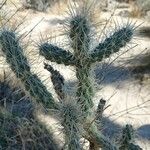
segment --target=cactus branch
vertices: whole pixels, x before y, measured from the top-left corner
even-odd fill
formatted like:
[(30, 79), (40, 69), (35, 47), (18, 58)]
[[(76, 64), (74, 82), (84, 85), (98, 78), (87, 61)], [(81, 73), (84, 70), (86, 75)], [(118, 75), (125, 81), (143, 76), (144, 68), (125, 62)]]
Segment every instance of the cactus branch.
[(133, 144), (134, 140), (133, 142), (134, 136), (134, 131), (132, 126), (130, 125), (126, 125), (124, 129), (123, 127), (122, 136), (122, 137), (120, 141), (121, 142), (121, 146), (120, 146), (119, 150), (143, 150), (137, 145)]
[(117, 146), (113, 144), (110, 140), (111, 139), (109, 139), (102, 134), (101, 135), (100, 131), (98, 131), (97, 127), (93, 124), (89, 129), (88, 127), (86, 139), (88, 139), (90, 143), (92, 143), (93, 146), (91, 147), (95, 147), (96, 150), (98, 150), (98, 147), (103, 149), (104, 150), (118, 150)]
[(58, 47), (51, 44), (45, 43), (39, 46), (40, 54), (41, 55), (45, 57), (46, 59), (52, 61), (50, 62), (55, 62), (59, 64), (69, 65), (73, 65), (75, 64), (75, 60), (73, 55), (68, 51), (66, 51)]
[(60, 110), (61, 114), (60, 114), (62, 119), (61, 123), (63, 126), (65, 131), (67, 146), (68, 144), (68, 150), (81, 150), (80, 139), (79, 126), (82, 126), (78, 124), (80, 123), (80, 116), (81, 115), (78, 110), (78, 106), (77, 104), (75, 105), (73, 101), (72, 103), (70, 99), (70, 102), (66, 103), (68, 102), (63, 103), (63, 104)]
[(83, 15), (77, 15), (73, 17), (70, 22), (70, 27), (69, 36), (71, 40), (71, 45), (74, 51), (74, 56), (76, 60), (76, 66), (75, 64), (76, 70), (76, 76), (78, 80), (78, 85), (77, 92), (78, 102), (79, 102), (81, 106), (83, 111), (87, 112), (92, 106), (93, 108), (93, 103), (92, 98), (94, 94), (93, 95), (93, 90), (92, 83), (90, 79), (90, 72), (89, 53), (89, 49), (90, 35), (89, 37), (90, 30), (87, 18)]
[(57, 94), (60, 100), (63, 100), (65, 98), (65, 94), (63, 90), (64, 82), (64, 78), (63, 77), (59, 72), (59, 71), (53, 69), (53, 67), (51, 65), (44, 63), (44, 69), (47, 69), (51, 74), (51, 78), (55, 91)]
[(89, 108), (93, 107), (93, 103), (92, 98), (94, 94), (93, 95), (93, 91), (92, 84), (90, 78), (90, 72), (88, 68), (88, 66), (87, 68), (85, 64), (83, 67), (77, 67), (76, 70), (76, 76), (78, 80), (78, 86), (77, 93), (78, 101), (80, 104), (82, 108), (82, 110), (86, 112), (88, 109), (89, 111)]
[(1, 32), (0, 37), (0, 42), (2, 49), (3, 53), (5, 54), (7, 63), (9, 64), (11, 69), (15, 74), (22, 82), (27, 92), (28, 91), (30, 93), (31, 97), (32, 97), (38, 102), (42, 103), (45, 107), (55, 109), (53, 108), (57, 108), (57, 104), (55, 103), (53, 98), (41, 81), (37, 76), (37, 75), (31, 73), (29, 63), (28, 65), (27, 58), (24, 56), (22, 48), (20, 47), (19, 42), (14, 32), (5, 30)]
[(128, 25), (127, 26), (122, 28), (118, 30), (113, 34), (109, 37), (104, 40), (104, 42), (99, 44), (93, 51), (90, 55), (91, 59), (91, 63), (93, 63), (97, 61), (102, 61), (103, 58), (107, 58), (112, 54), (117, 52), (123, 47), (125, 47), (128, 42), (132, 39), (133, 35), (133, 31), (134, 31), (133, 27), (132, 27)]
[(86, 16), (82, 15), (77, 15), (73, 17), (70, 22), (70, 29), (69, 36), (72, 42), (71, 41), (71, 45), (74, 50), (75, 55), (81, 58), (83, 56), (88, 53), (89, 47), (90, 38), (89, 36), (90, 30), (88, 22)]

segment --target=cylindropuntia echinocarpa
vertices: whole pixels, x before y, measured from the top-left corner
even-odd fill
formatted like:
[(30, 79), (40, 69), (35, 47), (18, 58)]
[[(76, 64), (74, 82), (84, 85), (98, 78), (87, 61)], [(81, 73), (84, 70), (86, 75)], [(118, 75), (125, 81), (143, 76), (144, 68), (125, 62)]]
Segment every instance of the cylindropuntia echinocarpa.
[[(78, 11), (71, 13), (71, 18), (69, 22), (68, 29), (68, 34), (70, 42), (70, 46), (74, 52), (67, 51), (57, 46), (51, 44), (47, 42), (39, 45), (39, 54), (43, 56), (48, 60), (52, 62), (56, 62), (58, 64), (63, 64), (66, 66), (70, 65), (74, 67), (76, 71), (76, 77), (78, 81), (77, 89), (76, 94), (76, 102), (66, 100), (66, 94), (63, 89), (64, 83), (64, 79), (62, 75), (51, 66), (47, 64), (44, 64), (44, 68), (48, 70), (51, 74), (52, 83), (60, 101), (58, 103), (52, 95), (43, 84), (37, 75), (32, 73), (30, 65), (28, 62), (23, 50), (19, 43), (19, 38), (13, 30), (1, 29), (0, 36), (0, 41), (1, 49), (5, 56), (6, 60), (10, 67), (13, 72), (15, 73), (16, 77), (20, 79), (25, 89), (30, 95), (34, 99), (38, 102), (43, 104), (47, 108), (51, 109), (56, 110), (60, 116), (60, 120), (61, 124), (64, 128), (65, 139), (68, 150), (82, 150), (82, 145), (80, 144), (80, 140), (82, 137), (86, 139), (90, 142), (90, 150), (97, 150), (101, 148), (105, 150), (123, 150), (127, 147), (131, 147), (135, 150), (139, 150), (140, 148), (132, 143), (130, 138), (127, 138), (126, 133), (131, 131), (128, 128), (132, 126), (126, 126), (126, 129), (124, 129), (121, 144), (117, 144), (113, 143), (110, 139), (104, 136), (97, 128), (96, 121), (93, 121), (93, 115), (96, 119), (98, 115), (102, 116), (103, 110), (98, 109), (104, 109), (105, 101), (99, 100), (103, 103), (103, 107), (98, 106), (97, 112), (92, 110), (94, 105), (93, 100), (94, 93), (93, 86), (90, 75), (91, 66), (97, 62), (101, 62), (105, 55), (105, 58), (109, 58), (111, 54), (117, 53), (120, 49), (126, 46), (128, 42), (130, 42), (132, 38), (134, 33), (135, 27), (129, 24), (115, 30), (113, 34), (108, 37), (102, 42), (97, 45), (93, 50), (90, 49), (91, 37), (90, 33), (91, 31), (91, 26), (89, 18), (90, 12), (87, 7), (81, 9)], [(124, 136), (126, 137), (124, 140)]]

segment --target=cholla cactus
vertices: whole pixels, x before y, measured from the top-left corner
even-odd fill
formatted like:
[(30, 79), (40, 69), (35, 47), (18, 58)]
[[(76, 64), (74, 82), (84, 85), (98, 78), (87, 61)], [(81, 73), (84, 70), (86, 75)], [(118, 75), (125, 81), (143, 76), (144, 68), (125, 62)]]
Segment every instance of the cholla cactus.
[(122, 137), (120, 141), (121, 144), (120, 149), (121, 150), (143, 150), (137, 145), (133, 144), (134, 142), (134, 131), (132, 126), (130, 125), (126, 125), (122, 132)]
[(78, 80), (78, 85), (76, 95), (76, 99), (68, 101), (66, 94), (63, 90), (64, 83), (64, 79), (59, 72), (53, 69), (51, 65), (45, 64), (45, 68), (51, 73), (51, 78), (56, 92), (60, 100), (59, 103), (55, 101), (52, 95), (42, 83), (36, 74), (31, 73), (31, 69), (26, 57), (19, 43), (19, 39), (15, 32), (10, 30), (6, 30), (2, 29), (0, 35), (0, 43), (2, 52), (5, 54), (6, 60), (9, 65), (11, 69), (15, 74), (22, 82), (26, 90), (31, 96), (34, 99), (38, 102), (43, 104), (47, 108), (54, 109), (59, 113), (61, 125), (64, 127), (64, 133), (67, 137), (65, 138), (68, 150), (78, 150), (82, 149), (82, 145), (80, 143), (80, 138), (86, 138), (90, 143), (90, 150), (97, 150), (101, 148), (105, 150), (122, 150), (122, 146), (116, 145), (113, 143), (98, 130), (96, 125), (96, 121), (93, 121), (93, 117), (97, 117), (98, 114), (102, 115), (103, 110), (99, 110), (104, 108), (105, 102), (102, 107), (97, 108), (97, 114), (94, 112), (92, 112), (94, 103), (92, 99), (94, 95), (94, 88), (91, 80), (90, 73), (91, 67), (94, 63), (102, 61), (104, 57), (107, 58), (112, 54), (117, 52), (128, 43), (132, 39), (134, 31), (134, 27), (128, 24), (125, 26), (117, 30), (110, 36), (104, 40), (104, 42), (100, 43), (92, 50), (90, 50), (91, 37), (90, 32), (91, 32), (90, 23), (88, 17), (88, 9), (83, 8), (83, 11), (76, 13), (72, 16), (69, 24), (69, 28), (68, 32), (71, 46), (74, 52), (72, 53), (49, 43), (44, 43), (39, 46), (40, 55), (44, 56), (47, 60), (68, 66), (74, 66), (76, 71), (76, 76)]
[(40, 54), (46, 58), (46, 59), (59, 64), (70, 65), (75, 67), (76, 71), (76, 76), (78, 80), (78, 86), (77, 93), (78, 101), (81, 105), (83, 111), (87, 111), (91, 108), (93, 107), (93, 103), (92, 98), (94, 94), (93, 89), (93, 88), (90, 76), (91, 65), (96, 62), (98, 61), (102, 61), (105, 55), (105, 58), (109, 57), (110, 55), (117, 52), (123, 47), (125, 47), (128, 42), (132, 39), (134, 28), (128, 24), (122, 28), (117, 30), (116, 32), (109, 37), (104, 40), (104, 42), (99, 44), (95, 49), (90, 52), (90, 26), (89, 21), (87, 18), (87, 12), (85, 11), (72, 17), (69, 26), (70, 27), (69, 32), (69, 37), (71, 41), (71, 46), (74, 51), (74, 53), (69, 52), (62, 49), (58, 47), (48, 43), (45, 43), (40, 46)]

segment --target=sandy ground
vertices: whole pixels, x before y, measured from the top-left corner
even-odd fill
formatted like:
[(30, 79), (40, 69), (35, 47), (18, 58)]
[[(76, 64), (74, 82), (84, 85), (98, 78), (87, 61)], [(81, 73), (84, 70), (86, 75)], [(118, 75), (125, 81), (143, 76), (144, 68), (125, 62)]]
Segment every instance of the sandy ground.
[[(149, 46), (150, 39), (140, 37), (136, 35), (132, 43), (129, 44), (130, 50), (113, 62), (114, 59), (127, 50), (127, 48), (123, 49), (119, 54), (115, 55), (101, 63), (98, 63), (95, 68), (95, 76), (97, 87), (95, 93), (94, 101), (96, 107), (99, 99), (103, 98), (107, 101), (107, 105), (112, 105), (106, 109), (104, 113), (105, 115), (104, 123), (107, 123), (105, 131), (109, 132), (108, 135), (111, 136), (117, 133), (117, 129), (120, 128), (126, 124), (132, 124), (137, 132), (137, 140), (142, 146), (143, 150), (150, 149), (150, 86), (150, 77), (141, 82), (132, 75), (128, 67), (139, 62), (137, 61), (134, 62), (130, 59), (136, 57), (146, 48), (150, 51), (150, 44)], [(31, 34), (28, 35), (33, 42), (33, 46), (34, 45), (48, 34), (57, 35), (61, 34), (62, 29), (64, 21), (63, 16), (57, 15), (47, 14), (41, 13), (31, 14), (29, 13), (26, 21), (26, 25), (23, 24), (19, 29), (21, 34), (29, 31), (35, 26), (36, 26)], [(38, 55), (38, 49), (31, 46), (30, 50), (26, 50), (26, 53), (29, 57), (29, 61), (33, 60), (34, 57), (34, 62), (32, 66), (33, 72), (38, 73), (40, 77), (46, 85), (50, 82), (49, 73), (43, 69), (43, 63), (44, 59)], [(76, 81), (75, 74), (73, 68), (60, 65), (53, 64), (64, 76), (68, 87), (70, 84), (74, 85)], [(52, 125), (52, 122), (55, 123), (55, 121), (50, 120), (49, 116), (45, 116), (41, 114), (39, 118), (48, 125)], [(129, 18), (124, 18), (114, 15), (114, 20), (117, 20), (117, 24), (122, 26), (122, 19), (125, 23)], [(62, 46), (59, 41), (64, 41), (64, 36), (59, 36), (52, 41), (58, 45)], [(110, 17), (111, 14), (106, 12), (101, 14), (100, 19), (105, 20)], [(141, 24), (144, 21), (141, 19), (132, 19), (133, 23), (135, 20), (137, 25)], [(150, 25), (150, 23), (145, 21), (140, 27)], [(53, 94), (55, 94), (52, 88), (52, 84), (49, 84), (48, 88), (50, 89)], [(135, 48), (131, 49), (131, 47), (135, 45), (133, 43), (139, 44)], [(36, 67), (38, 63), (38, 68)], [(73, 85), (72, 88), (73, 91)]]

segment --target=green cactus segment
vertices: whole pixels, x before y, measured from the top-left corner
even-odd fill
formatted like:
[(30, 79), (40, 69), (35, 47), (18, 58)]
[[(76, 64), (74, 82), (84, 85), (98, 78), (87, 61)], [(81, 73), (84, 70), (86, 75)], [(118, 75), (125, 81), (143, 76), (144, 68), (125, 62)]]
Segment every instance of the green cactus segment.
[(86, 16), (78, 15), (74, 17), (73, 17), (71, 21), (70, 22), (70, 29), (69, 36), (71, 40), (71, 45), (74, 51), (75, 56), (80, 60), (86, 56), (86, 58), (89, 50), (89, 46), (90, 38), (89, 36), (90, 30), (87, 19), (86, 20)]
[(125, 47), (130, 40), (132, 39), (133, 35), (133, 31), (134, 31), (133, 27), (127, 26), (117, 31), (109, 37), (105, 39), (103, 43), (101, 43), (94, 49), (93, 53), (90, 54), (92, 64), (93, 63), (97, 61), (102, 61), (103, 58), (107, 58), (112, 54), (118, 52), (120, 49), (121, 48)]
[(87, 134), (87, 139), (92, 143), (98, 146), (98, 147), (103, 149), (104, 150), (118, 150), (118, 147), (113, 143), (112, 143), (110, 139), (105, 136), (101, 133), (100, 132), (97, 128), (95, 124), (94, 124), (88, 129)]
[(23, 74), (24, 76), (24, 80), (22, 77), (21, 79), (24, 84), (26, 90), (29, 91), (30, 95), (35, 98), (36, 101), (43, 104), (44, 107), (45, 105), (45, 108), (53, 109), (57, 109), (58, 107), (53, 98), (51, 94), (47, 91), (46, 87), (42, 84), (41, 80), (37, 77), (37, 75), (29, 73), (25, 74)]
[(90, 75), (88, 67), (84, 66), (82, 69), (82, 67), (80, 68), (76, 68), (76, 76), (78, 80), (78, 85), (77, 92), (78, 102), (80, 103), (82, 110), (86, 112), (87, 111), (91, 108), (92, 108), (94, 104), (93, 103), (92, 99), (94, 94), (92, 84), (90, 79)]
[(80, 120), (80, 116), (78, 116), (82, 114), (79, 114), (78, 110), (78, 106), (73, 104), (74, 102), (73, 103), (69, 102), (68, 104), (63, 104), (63, 105), (60, 111), (62, 113), (60, 114), (62, 119), (61, 123), (64, 128), (65, 133), (66, 137), (66, 141), (68, 146), (68, 150), (81, 150), (80, 140), (79, 127), (82, 128), (79, 125)]
[(9, 64), (11, 69), (15, 74), (22, 82), (25, 88), (36, 101), (41, 103), (46, 107), (51, 108), (55, 108), (57, 107), (51, 94), (47, 91), (46, 87), (42, 84), (41, 80), (34, 74), (31, 73), (30, 68), (30, 67), (25, 56), (24, 56), (22, 48), (19, 46), (19, 42), (14, 33), (10, 31), (2, 31), (0, 35), (0, 40), (1, 48), (3, 52), (6, 56), (6, 60), (8, 64)]
[(21, 77), (22, 75), (25, 71), (29, 72), (30, 70), (30, 66), (28, 65), (27, 58), (22, 55), (23, 53), (23, 51), (19, 45), (15, 35), (13, 32), (5, 31), (5, 30), (1, 33), (0, 38), (0, 42), (2, 51), (6, 54), (6, 59), (10, 66), (13, 71), (15, 70), (16, 73), (15, 73), (17, 77)]
[(134, 131), (132, 126), (130, 125), (126, 125), (122, 132), (122, 137), (120, 141), (121, 145), (119, 149), (120, 150), (142, 150), (138, 145), (132, 144), (134, 143), (133, 139), (134, 141)]
[(131, 125), (126, 125), (122, 132), (121, 145), (120, 149), (123, 150), (123, 149), (127, 149), (132, 141), (133, 139), (133, 129)]
[(90, 31), (89, 24), (87, 19), (86, 16), (78, 15), (72, 18), (70, 22), (70, 29), (69, 36), (71, 40), (71, 45), (74, 51), (74, 55), (76, 60), (76, 66), (75, 64), (76, 70), (76, 76), (78, 80), (78, 86), (77, 93), (78, 101), (81, 105), (83, 111), (88, 111), (89, 109), (89, 108), (93, 107), (92, 96), (93, 98), (93, 92), (92, 85), (90, 79), (90, 75), (89, 54), (89, 45), (90, 39), (89, 35)]
[(75, 64), (75, 60), (73, 55), (68, 51), (66, 51), (58, 47), (51, 44), (45, 43), (43, 44), (39, 47), (40, 51), (40, 55), (44, 56), (46, 59), (52, 61), (50, 62), (55, 62), (59, 64), (69, 65), (73, 65)]

